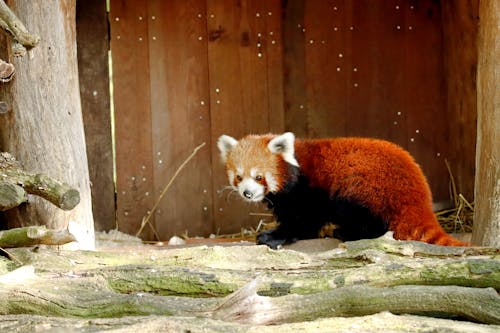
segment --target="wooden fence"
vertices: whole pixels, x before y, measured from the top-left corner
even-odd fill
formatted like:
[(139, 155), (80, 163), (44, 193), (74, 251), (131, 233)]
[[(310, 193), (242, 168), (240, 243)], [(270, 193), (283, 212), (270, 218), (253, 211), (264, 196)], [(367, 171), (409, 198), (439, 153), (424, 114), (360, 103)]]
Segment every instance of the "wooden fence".
[[(183, 160), (203, 141), (206, 145), (179, 175), (153, 215), (152, 224), (161, 239), (186, 232), (190, 235), (237, 232), (242, 227), (255, 226), (261, 217), (248, 214), (262, 209), (241, 203), (238, 197), (223, 190), (226, 181), (215, 144), (216, 139), (223, 133), (238, 137), (251, 132), (269, 132), (294, 131), (298, 136), (315, 137), (356, 135), (378, 137), (395, 141), (410, 151), (422, 166), (432, 186), (435, 201), (448, 200), (449, 179), (444, 160), (449, 159), (462, 192), (469, 196), (473, 192), (475, 132), (475, 77), (470, 75), (476, 63), (474, 55), (477, 1), (465, 1), (452, 5), (430, 0), (346, 1), (302, 0), (278, 1), (238, 0), (139, 0), (133, 1), (111, 0), (109, 18), (112, 57), (116, 153), (116, 222), (120, 230), (135, 234), (161, 192)], [(147, 227), (141, 235), (146, 239), (154, 239), (153, 230)], [(99, 189), (95, 188), (95, 200), (99, 200)]]

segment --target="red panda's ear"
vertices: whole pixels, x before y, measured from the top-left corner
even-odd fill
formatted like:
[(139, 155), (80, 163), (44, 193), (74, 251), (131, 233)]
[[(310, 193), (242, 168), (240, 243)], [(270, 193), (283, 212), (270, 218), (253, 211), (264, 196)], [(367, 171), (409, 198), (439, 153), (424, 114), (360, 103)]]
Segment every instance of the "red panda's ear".
[(277, 136), (271, 140), (268, 144), (268, 149), (272, 152), (270, 153), (281, 155), (285, 161), (295, 166), (299, 166), (297, 160), (295, 159), (294, 148), (294, 144), (295, 138), (294, 133), (289, 132), (284, 133), (284, 134)]
[(218, 149), (219, 149), (221, 154), (221, 158), (224, 164), (227, 160), (227, 157), (230, 151), (232, 151), (234, 147), (238, 144), (238, 141), (232, 137), (225, 135), (221, 135), (223, 136), (220, 136), (217, 142)]

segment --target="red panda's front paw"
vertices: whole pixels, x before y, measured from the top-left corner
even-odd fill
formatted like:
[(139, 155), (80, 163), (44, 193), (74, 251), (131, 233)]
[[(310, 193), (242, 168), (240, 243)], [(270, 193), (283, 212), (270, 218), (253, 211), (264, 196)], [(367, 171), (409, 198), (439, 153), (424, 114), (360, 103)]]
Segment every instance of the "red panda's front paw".
[(277, 249), (282, 245), (295, 242), (297, 240), (295, 239), (289, 239), (278, 232), (276, 228), (272, 230), (264, 231), (257, 236), (256, 241), (258, 245), (266, 245), (273, 249)]

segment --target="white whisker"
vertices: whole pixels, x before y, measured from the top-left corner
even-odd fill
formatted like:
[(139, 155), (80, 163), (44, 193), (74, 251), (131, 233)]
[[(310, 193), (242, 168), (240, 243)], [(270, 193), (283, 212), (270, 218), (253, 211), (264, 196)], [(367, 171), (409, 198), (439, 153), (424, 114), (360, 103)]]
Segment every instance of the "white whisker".
[(226, 196), (225, 200), (226, 202), (229, 201), (230, 198), (233, 193), (237, 192), (237, 191), (234, 187), (229, 185), (230, 186), (224, 186), (220, 192), (219, 190), (219, 195), (221, 196), (223, 195), (225, 191), (229, 191)]
[(269, 202), (273, 207), (274, 205), (274, 204), (268, 197), (264, 197), (264, 199), (262, 200)]

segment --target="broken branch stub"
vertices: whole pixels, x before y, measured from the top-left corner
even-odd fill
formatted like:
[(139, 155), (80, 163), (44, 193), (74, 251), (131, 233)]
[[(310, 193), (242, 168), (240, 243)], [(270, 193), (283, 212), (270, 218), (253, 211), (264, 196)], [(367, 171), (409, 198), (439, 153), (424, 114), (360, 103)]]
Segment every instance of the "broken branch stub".
[[(80, 201), (80, 196), (78, 191), (69, 185), (43, 174), (34, 174), (22, 170), (19, 164), (11, 154), (7, 153), (0, 153), (0, 183), (11, 184), (15, 186), (22, 187), (27, 193), (39, 196), (47, 200), (63, 210), (72, 210)], [(15, 202), (23, 202), (18, 199), (4, 204), (5, 207), (10, 206), (10, 208), (17, 206)], [(12, 190), (12, 186), (7, 185), (6, 188)], [(3, 192), (1, 187), (0, 192)], [(1, 198), (3, 193), (0, 193)]]

